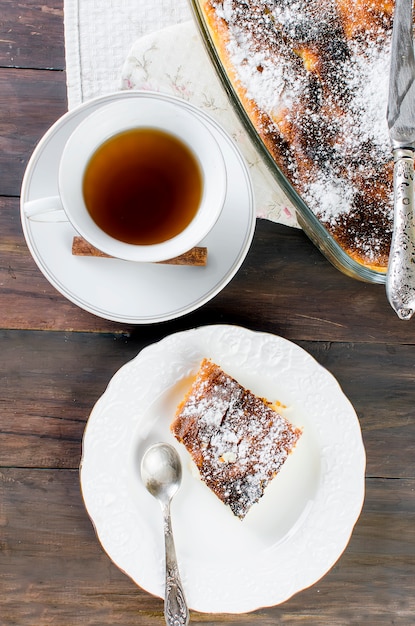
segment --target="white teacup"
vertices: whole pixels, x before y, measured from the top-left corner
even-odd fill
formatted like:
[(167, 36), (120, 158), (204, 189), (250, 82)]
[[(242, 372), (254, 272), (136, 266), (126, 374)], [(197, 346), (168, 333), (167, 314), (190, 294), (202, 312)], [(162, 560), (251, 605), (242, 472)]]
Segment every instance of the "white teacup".
[[(123, 97), (122, 92), (118, 99), (95, 110), (76, 127), (64, 147), (59, 166), (58, 185), (59, 195), (29, 201), (23, 206), (27, 218), (43, 221), (55, 221), (68, 220), (82, 237), (96, 248), (113, 257), (133, 261), (151, 262), (164, 261), (184, 253), (200, 243), (213, 227), (222, 210), (226, 194), (226, 168), (220, 147), (196, 107), (172, 96), (145, 91), (133, 92), (137, 97)], [(146, 218), (156, 235), (145, 242), (137, 235), (128, 240), (131, 232), (140, 230), (140, 219), (135, 218), (120, 237), (97, 217), (93, 218), (92, 206), (88, 207), (87, 202), (92, 202), (88, 195), (86, 180), (100, 158), (112, 161), (101, 177), (99, 167), (95, 172), (95, 178), (90, 178), (89, 188), (102, 187), (104, 199), (112, 193), (124, 174), (114, 173), (115, 187), (107, 191), (105, 186), (117, 168), (122, 169), (121, 161), (125, 159), (126, 149), (121, 140), (127, 140), (127, 136), (138, 143), (143, 169), (151, 162), (149, 146), (157, 140), (171, 142), (170, 166), (163, 171), (167, 158), (152, 156), (154, 163), (159, 163), (162, 176), (156, 175), (154, 179), (163, 181), (168, 172), (176, 169), (175, 161), (180, 161), (185, 153), (191, 166), (189, 200), (184, 190), (187, 175), (186, 168), (176, 177), (172, 177), (171, 188), (164, 182), (157, 184), (150, 182), (144, 209), (138, 206), (137, 211), (146, 211)], [(165, 187), (171, 199), (179, 191), (176, 201), (177, 210), (187, 203), (192, 210), (182, 224), (164, 234), (157, 228), (164, 219), (163, 213), (157, 214), (156, 207), (149, 206), (153, 193), (159, 205), (159, 187)], [(123, 220), (131, 220), (132, 212), (128, 213), (121, 205), (127, 202), (124, 197), (124, 187), (121, 183), (122, 194), (116, 194), (117, 202), (113, 201), (115, 213), (123, 211)], [(137, 174), (137, 184), (128, 183), (134, 193), (139, 187)], [(132, 158), (127, 157), (127, 163), (135, 159), (135, 150), (130, 146)], [(141, 146), (144, 136), (150, 142), (144, 150)], [(160, 142), (159, 153), (165, 155), (165, 145)], [(111, 151), (108, 147), (118, 143), (117, 149)], [(141, 178), (150, 181), (152, 175), (147, 174)], [(143, 189), (138, 196), (144, 197)], [(200, 185), (195, 180), (195, 171)]]

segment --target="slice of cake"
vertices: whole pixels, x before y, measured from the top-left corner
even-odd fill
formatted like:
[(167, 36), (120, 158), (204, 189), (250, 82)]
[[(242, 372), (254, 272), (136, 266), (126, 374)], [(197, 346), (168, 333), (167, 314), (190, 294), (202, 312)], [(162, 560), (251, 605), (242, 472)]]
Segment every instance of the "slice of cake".
[(199, 471), (201, 478), (210, 488), (240, 519), (244, 518), (251, 506), (261, 498), (268, 483), (279, 471), (301, 435), (301, 430), (292, 425), (272, 407), (270, 403), (254, 395), (208, 359), (204, 359), (190, 389), (178, 407), (171, 429), (177, 440), (185, 445)]

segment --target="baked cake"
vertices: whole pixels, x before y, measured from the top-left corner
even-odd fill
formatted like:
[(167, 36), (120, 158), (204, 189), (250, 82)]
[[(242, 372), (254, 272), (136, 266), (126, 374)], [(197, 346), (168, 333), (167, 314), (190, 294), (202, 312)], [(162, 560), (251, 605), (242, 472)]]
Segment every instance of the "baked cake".
[(301, 435), (301, 430), (293, 426), (271, 406), (269, 402), (256, 396), (223, 371), (220, 367), (205, 358), (190, 389), (178, 408), (171, 429), (177, 440), (185, 445), (199, 471), (201, 478), (210, 488), (240, 519), (244, 518), (251, 506), (261, 498), (268, 483), (279, 471)]
[(394, 0), (200, 0), (199, 4), (219, 56), (231, 82), (255, 129), (280, 169), (319, 220), (351, 258), (367, 267), (381, 271), (386, 271), (393, 224), (393, 161), (386, 118), (393, 8)]

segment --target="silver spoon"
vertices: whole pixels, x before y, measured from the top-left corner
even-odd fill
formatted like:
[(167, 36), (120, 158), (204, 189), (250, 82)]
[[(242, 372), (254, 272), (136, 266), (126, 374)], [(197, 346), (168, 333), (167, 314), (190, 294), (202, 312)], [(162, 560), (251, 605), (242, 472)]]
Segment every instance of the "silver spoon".
[(173, 496), (177, 491), (181, 483), (182, 471), (179, 456), (174, 447), (165, 443), (157, 443), (147, 449), (141, 463), (141, 477), (146, 488), (160, 503), (163, 513), (165, 545), (166, 573), (164, 609), (165, 621), (168, 626), (180, 626), (189, 624), (189, 613), (179, 573), (176, 556), (171, 523), (170, 508), (170, 503)]

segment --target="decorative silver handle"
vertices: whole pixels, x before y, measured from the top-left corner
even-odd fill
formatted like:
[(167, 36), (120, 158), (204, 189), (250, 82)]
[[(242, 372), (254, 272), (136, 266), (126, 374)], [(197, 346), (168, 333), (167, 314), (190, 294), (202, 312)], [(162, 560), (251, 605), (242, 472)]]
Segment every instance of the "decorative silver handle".
[(386, 289), (388, 300), (400, 319), (409, 320), (415, 311), (415, 239), (414, 216), (414, 151), (406, 148), (394, 149), (394, 226), (386, 282)]
[(164, 603), (164, 615), (167, 626), (186, 626), (189, 622), (189, 613), (181, 581), (178, 568), (172, 530), (170, 512), (170, 503), (167, 503), (163, 508), (165, 545), (166, 569), (165, 598)]

